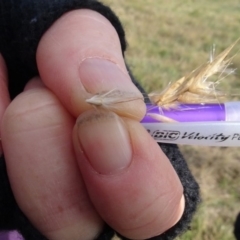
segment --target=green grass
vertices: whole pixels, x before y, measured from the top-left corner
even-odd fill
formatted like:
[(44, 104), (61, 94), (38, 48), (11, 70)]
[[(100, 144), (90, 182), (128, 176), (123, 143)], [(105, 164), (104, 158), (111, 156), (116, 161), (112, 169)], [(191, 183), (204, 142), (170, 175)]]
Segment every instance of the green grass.
[[(128, 45), (127, 60), (135, 76), (147, 91), (160, 90), (165, 87), (168, 83), (176, 80), (208, 60), (211, 46), (215, 43), (217, 53), (219, 53), (240, 37), (240, 3), (236, 0), (202, 0), (168, 1), (146, 0), (104, 0), (118, 15), (123, 23), (126, 30)], [(182, 146), (181, 149), (194, 175), (200, 184), (203, 201), (192, 223), (192, 229), (177, 240), (214, 240), (218, 239), (225, 240), (233, 240), (233, 223), (240, 208), (240, 148), (220, 148), (202, 147)], [(240, 87), (240, 77), (237, 71), (236, 75), (223, 82), (223, 88), (228, 92), (239, 93)], [(233, 66), (240, 69), (240, 53), (234, 57)]]

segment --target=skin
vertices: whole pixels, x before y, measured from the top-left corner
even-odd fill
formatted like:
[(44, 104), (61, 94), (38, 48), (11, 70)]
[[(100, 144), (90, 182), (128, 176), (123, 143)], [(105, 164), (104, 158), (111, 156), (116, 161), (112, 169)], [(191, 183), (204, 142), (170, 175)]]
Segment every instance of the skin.
[(86, 103), (85, 99), (95, 93), (117, 89), (123, 92), (130, 92), (140, 96), (139, 92), (130, 80), (124, 62), (117, 33), (108, 20), (98, 13), (88, 10), (76, 10), (66, 14), (56, 21), (41, 39), (37, 52), (37, 60), (40, 76), (31, 80), (20, 95), (10, 102), (7, 87), (7, 76), (4, 60), (0, 57), (0, 109), (2, 145), (12, 189), (20, 207), (33, 224), (50, 240), (74, 240), (80, 239), (91, 240), (98, 236), (106, 222), (122, 235), (132, 239), (145, 239), (161, 234), (179, 221), (184, 210), (183, 188), (177, 175), (167, 158), (156, 143), (139, 123), (145, 112), (145, 106), (141, 99), (120, 106), (122, 110), (116, 113), (97, 109)]

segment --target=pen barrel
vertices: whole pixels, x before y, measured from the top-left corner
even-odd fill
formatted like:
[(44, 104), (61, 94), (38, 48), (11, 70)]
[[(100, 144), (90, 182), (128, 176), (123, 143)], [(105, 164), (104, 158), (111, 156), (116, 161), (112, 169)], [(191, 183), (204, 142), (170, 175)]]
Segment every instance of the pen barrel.
[(240, 122), (240, 102), (227, 102), (223, 105), (225, 105), (225, 119), (226, 117), (225, 121), (234, 122)]
[[(197, 122), (220, 121), (226, 121), (225, 104), (220, 104), (180, 104), (176, 106), (176, 108), (167, 109), (156, 106), (151, 105), (147, 105), (147, 113), (142, 122), (145, 123), (149, 123), (160, 122), (152, 117), (158, 115), (163, 116), (178, 122)], [(240, 103), (232, 105), (230, 104), (227, 105), (228, 111), (228, 119), (234, 118), (230, 116), (234, 115), (237, 119), (236, 115), (237, 109), (240, 109)]]
[[(236, 147), (240, 146), (240, 102), (228, 102), (224, 104), (184, 104), (178, 105), (178, 107), (174, 109), (162, 109), (157, 106), (147, 105), (147, 114), (141, 122), (142, 124), (153, 138), (158, 142), (177, 144), (197, 145), (208, 146), (215, 146)], [(163, 116), (176, 121), (177, 122), (169, 123), (160, 120), (156, 120), (155, 116)]]

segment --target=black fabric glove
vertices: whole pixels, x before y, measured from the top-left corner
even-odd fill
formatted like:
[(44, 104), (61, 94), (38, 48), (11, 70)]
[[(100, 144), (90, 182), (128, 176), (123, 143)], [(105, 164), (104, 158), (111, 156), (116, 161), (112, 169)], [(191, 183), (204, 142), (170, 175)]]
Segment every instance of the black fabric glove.
[[(126, 48), (125, 34), (120, 22), (111, 9), (96, 1), (89, 0), (12, 0), (0, 0), (0, 51), (4, 58), (8, 69), (9, 79), (9, 91), (12, 99), (22, 91), (25, 85), (30, 79), (38, 74), (35, 55), (37, 47), (42, 35), (51, 25), (56, 20), (63, 14), (71, 10), (83, 8), (94, 10), (102, 14), (110, 21), (117, 31), (121, 44), (123, 55)], [(161, 144), (161, 147), (170, 160), (178, 175), (184, 188), (184, 194), (186, 203), (186, 207), (183, 215), (181, 219), (176, 225), (160, 236), (151, 239), (168, 240), (173, 239), (179, 234), (188, 228), (190, 221), (199, 201), (199, 187), (188, 169), (187, 165), (178, 149), (176, 145)], [(0, 230), (17, 230), (23, 235), (26, 240), (47, 240), (44, 236), (35, 229), (18, 207), (11, 190), (7, 174), (4, 157), (2, 156), (0, 162)], [(100, 240), (109, 240), (114, 235), (114, 231), (107, 225), (102, 234), (97, 238)], [(139, 89), (143, 92), (143, 90), (130, 73), (133, 81)]]
[(240, 240), (240, 212), (237, 216), (237, 217), (234, 224), (234, 235), (236, 239), (236, 240)]

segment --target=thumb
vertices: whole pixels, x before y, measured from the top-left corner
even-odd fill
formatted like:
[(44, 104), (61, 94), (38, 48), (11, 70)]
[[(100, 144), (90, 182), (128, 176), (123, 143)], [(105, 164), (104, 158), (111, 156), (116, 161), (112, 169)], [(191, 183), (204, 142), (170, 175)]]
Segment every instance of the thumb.
[(99, 214), (111, 227), (124, 236), (133, 239), (147, 239), (159, 235), (169, 229), (178, 222), (183, 213), (184, 207), (183, 187), (175, 171), (167, 158), (157, 144), (139, 122), (126, 118), (121, 118), (116, 114), (109, 111), (96, 111), (90, 110), (80, 115), (74, 128), (73, 135), (73, 139), (77, 160), (89, 195), (92, 202)]
[[(100, 99), (100, 104), (112, 107), (112, 98), (117, 99), (118, 105), (112, 110), (124, 115), (130, 115), (139, 120), (145, 115), (145, 106), (142, 100), (142, 95), (132, 82), (127, 71), (122, 54), (119, 38), (116, 31), (109, 21), (100, 14), (90, 10), (76, 10), (66, 14), (57, 21), (53, 25), (45, 34), (40, 42), (37, 53), (37, 60), (40, 74), (42, 79), (46, 86), (52, 90), (58, 97), (69, 111), (76, 117), (91, 107), (90, 105), (86, 103), (86, 99), (91, 98), (94, 94), (103, 92), (105, 93), (110, 91), (111, 95), (110, 102)], [(129, 101), (126, 103), (119, 103), (123, 97), (129, 99), (137, 101)]]

